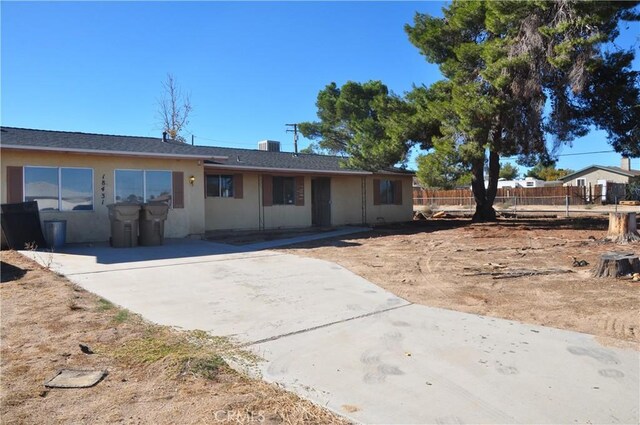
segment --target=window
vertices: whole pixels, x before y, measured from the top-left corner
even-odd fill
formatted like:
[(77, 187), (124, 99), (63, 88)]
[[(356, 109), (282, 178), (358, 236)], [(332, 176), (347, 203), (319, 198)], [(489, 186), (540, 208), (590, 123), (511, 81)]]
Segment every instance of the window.
[(234, 179), (232, 175), (206, 175), (207, 195), (209, 197), (234, 197), (234, 192), (233, 181)]
[(61, 198), (62, 210), (93, 210), (93, 169), (66, 168), (60, 168), (61, 178)]
[(165, 171), (145, 171), (145, 202), (163, 202), (171, 205), (172, 179), (171, 172)]
[(122, 202), (140, 203), (147, 202), (164, 202), (171, 205), (172, 191), (172, 175), (170, 171), (123, 170), (115, 170), (115, 202)]
[(576, 185), (579, 186), (586, 186), (586, 179), (584, 178), (579, 178), (577, 179), (576, 180)]
[(93, 210), (93, 170), (86, 168), (29, 167), (24, 167), (24, 181), (25, 185), (24, 196), (24, 201), (37, 201), (39, 210), (46, 211), (68, 211)]
[(379, 179), (375, 178), (373, 180), (373, 205), (402, 205), (402, 180)]
[(536, 182), (531, 181), (527, 181), (526, 183), (526, 187), (534, 187), (534, 183)]
[(394, 204), (394, 198), (395, 200), (394, 193), (394, 186), (393, 181), (385, 179), (380, 180), (380, 204)]
[(295, 202), (295, 177), (273, 177), (273, 205), (293, 205)]
[(144, 175), (143, 171), (127, 170), (115, 170), (115, 201), (119, 202), (142, 203), (144, 198)]

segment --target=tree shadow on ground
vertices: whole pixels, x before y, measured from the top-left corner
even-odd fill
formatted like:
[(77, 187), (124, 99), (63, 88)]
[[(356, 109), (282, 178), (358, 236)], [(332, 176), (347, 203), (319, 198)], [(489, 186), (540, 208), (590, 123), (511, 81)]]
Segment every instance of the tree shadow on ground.
[(330, 238), (323, 239), (284, 246), (280, 248), (287, 249), (306, 249), (324, 246), (344, 247), (357, 246), (361, 245), (358, 240), (366, 240), (388, 236), (407, 235), (411, 235), (453, 229), (466, 226), (470, 224), (470, 219), (440, 219), (436, 220), (413, 221), (401, 223), (378, 225), (374, 227), (369, 231)]
[(573, 230), (607, 230), (608, 226), (608, 217), (571, 217), (567, 218), (529, 218), (507, 219), (503, 219), (498, 222), (502, 227), (527, 228), (534, 230), (560, 230), (564, 229)]
[(482, 226), (517, 229), (522, 230), (558, 230), (562, 229), (573, 230), (606, 230), (608, 225), (608, 217), (575, 217), (573, 218), (500, 218), (496, 223), (489, 223), (473, 224), (470, 218), (457, 218), (418, 220), (402, 223), (374, 226), (371, 231), (289, 245), (280, 248), (285, 249), (307, 249), (327, 246), (340, 247), (348, 247), (361, 245), (358, 241), (390, 236), (424, 234), (455, 229), (463, 227)]

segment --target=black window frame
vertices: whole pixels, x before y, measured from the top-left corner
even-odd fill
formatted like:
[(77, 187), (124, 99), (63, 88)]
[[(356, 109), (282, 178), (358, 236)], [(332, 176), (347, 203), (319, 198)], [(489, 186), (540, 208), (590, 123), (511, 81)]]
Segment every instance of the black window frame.
[(390, 205), (395, 204), (395, 188), (394, 181), (389, 179), (380, 179), (380, 188), (379, 197), (381, 205)]
[(296, 179), (292, 176), (274, 176), (272, 186), (272, 205), (295, 205), (296, 195)]
[[(206, 174), (206, 197), (234, 198), (235, 194), (234, 181), (234, 175), (226, 174)], [(230, 189), (227, 193), (223, 193), (223, 187), (222, 183), (223, 179), (228, 179)], [(214, 184), (209, 181), (215, 179), (217, 179), (217, 193), (211, 190)]]

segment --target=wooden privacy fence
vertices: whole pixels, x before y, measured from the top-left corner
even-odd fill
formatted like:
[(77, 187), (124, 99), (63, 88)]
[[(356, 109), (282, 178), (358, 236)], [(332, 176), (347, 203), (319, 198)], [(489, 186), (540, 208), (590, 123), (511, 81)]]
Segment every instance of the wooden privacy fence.
[[(505, 202), (514, 203), (518, 205), (566, 205), (568, 200), (568, 205), (583, 205), (591, 203), (612, 203), (625, 198), (625, 184), (608, 183), (604, 197), (602, 185), (588, 186), (558, 186), (531, 188), (502, 188), (497, 190), (496, 203)], [(471, 189), (442, 190), (418, 188), (414, 187), (413, 192), (414, 205), (449, 205), (470, 206), (475, 205)]]

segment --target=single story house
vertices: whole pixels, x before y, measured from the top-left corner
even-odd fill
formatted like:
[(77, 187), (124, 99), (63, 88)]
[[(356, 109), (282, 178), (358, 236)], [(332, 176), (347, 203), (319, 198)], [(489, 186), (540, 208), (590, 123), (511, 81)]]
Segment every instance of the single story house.
[(208, 230), (259, 230), (319, 226), (366, 225), (407, 221), (412, 217), (412, 172), (395, 168), (378, 172), (344, 168), (342, 157), (280, 152), (277, 142), (260, 142), (261, 149), (240, 149), (189, 145), (163, 138), (139, 137), (0, 127), (1, 176), (1, 203), (10, 203), (37, 200), (42, 220), (67, 219), (67, 242), (107, 241), (110, 235), (110, 229), (107, 205), (119, 202), (166, 201), (170, 207), (165, 229), (165, 237), (201, 236)]
[(587, 187), (609, 183), (616, 183), (629, 184), (634, 178), (640, 178), (640, 170), (631, 169), (631, 162), (629, 157), (623, 157), (621, 161), (621, 167), (592, 165), (563, 177), (559, 179), (563, 182), (563, 186), (585, 186)]

